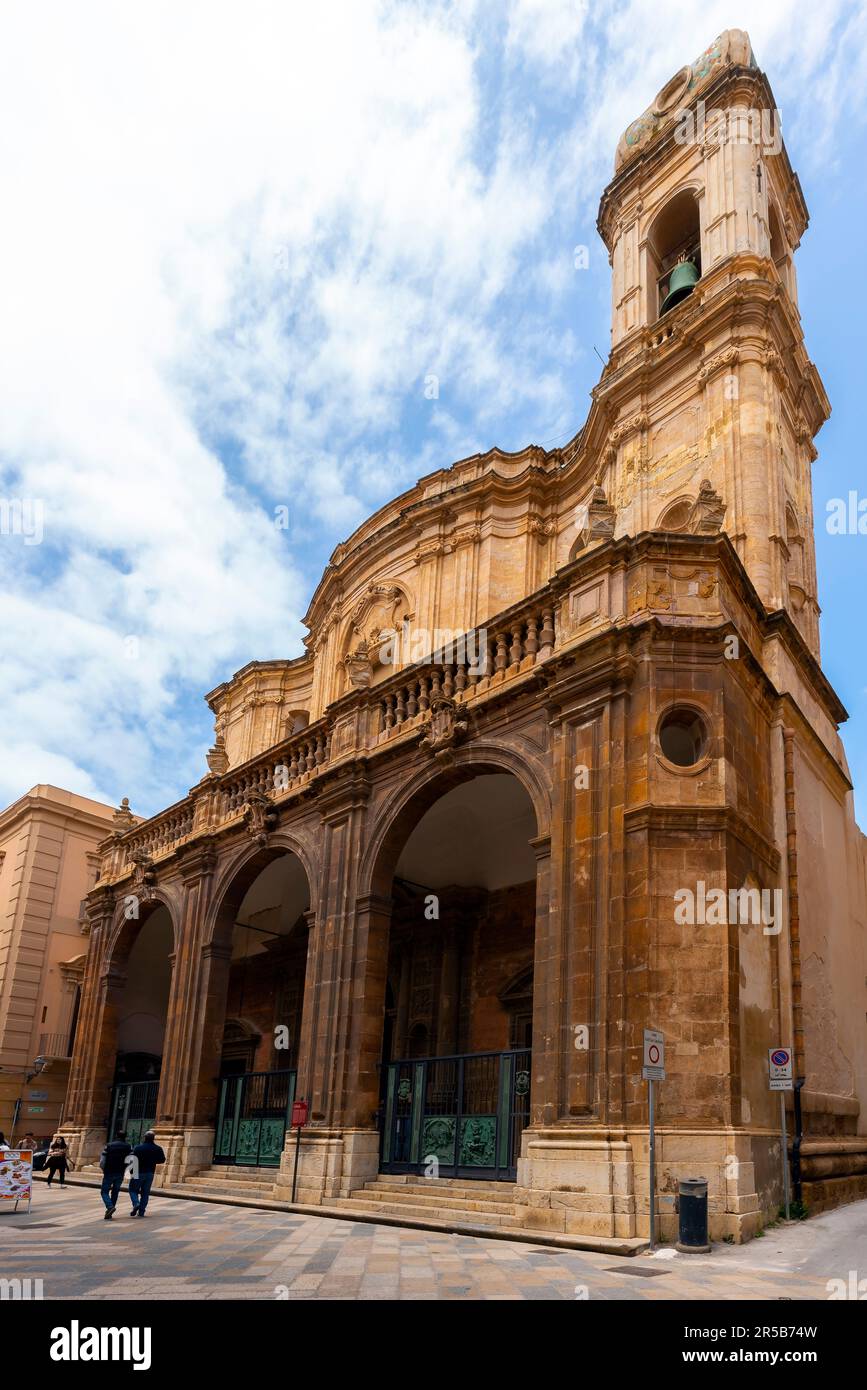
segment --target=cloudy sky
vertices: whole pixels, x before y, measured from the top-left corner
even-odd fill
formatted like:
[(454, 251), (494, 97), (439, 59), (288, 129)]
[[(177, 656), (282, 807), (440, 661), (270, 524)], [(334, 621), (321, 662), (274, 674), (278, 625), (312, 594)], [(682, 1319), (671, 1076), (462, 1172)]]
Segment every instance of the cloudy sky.
[[(149, 814), (183, 795), (202, 774), (213, 723), (201, 695), (250, 659), (299, 655), (305, 606), (331, 551), (369, 512), (424, 473), (481, 448), (565, 441), (583, 421), (609, 340), (609, 268), (594, 219), (619, 134), (674, 72), (727, 27), (745, 27), (770, 78), (813, 220), (798, 257), (803, 326), (836, 412), (820, 436), (814, 495), (820, 521), (828, 498), (867, 493), (861, 413), (865, 396), (864, 141), (867, 95), (867, 20), (856, 4), (771, 0), (759, 7), (669, 0), (487, 0), (457, 4), (342, 2), (16, 3), (5, 4), (0, 79), (3, 216), (0, 220), (0, 497), (43, 500), (42, 544), (1, 534), (0, 805), (44, 780)], [(867, 790), (867, 669), (862, 611), (866, 538), (818, 535), (825, 667), (851, 714), (846, 739), (853, 772)], [(590, 269), (575, 271), (575, 245), (590, 246)], [(439, 377), (439, 399), (424, 395), (428, 375)], [(286, 507), (289, 528), (274, 526), (275, 508)]]

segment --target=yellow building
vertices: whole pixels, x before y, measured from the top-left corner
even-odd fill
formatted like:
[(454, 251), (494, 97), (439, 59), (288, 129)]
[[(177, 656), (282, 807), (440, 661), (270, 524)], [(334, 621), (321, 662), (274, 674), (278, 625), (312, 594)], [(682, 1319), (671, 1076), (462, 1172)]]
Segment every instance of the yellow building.
[(114, 808), (53, 786), (40, 783), (0, 813), (0, 1128), (11, 1141), (31, 1130), (38, 1139), (52, 1134), (62, 1119), (87, 941), (80, 905), (99, 873), (97, 847), (110, 827)]

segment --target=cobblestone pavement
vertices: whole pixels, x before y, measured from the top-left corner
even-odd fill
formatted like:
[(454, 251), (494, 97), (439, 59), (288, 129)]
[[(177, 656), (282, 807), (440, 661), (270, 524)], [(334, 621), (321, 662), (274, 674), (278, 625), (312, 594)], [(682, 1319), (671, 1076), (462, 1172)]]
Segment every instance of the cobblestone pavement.
[(128, 1198), (123, 1192), (113, 1221), (105, 1221), (98, 1192), (86, 1188), (48, 1189), (37, 1185), (31, 1214), (0, 1215), (3, 1278), (42, 1278), (44, 1299), (338, 1299), (647, 1300), (828, 1299), (828, 1279), (848, 1279), (851, 1268), (867, 1275), (867, 1202), (854, 1204), (808, 1222), (769, 1230), (763, 1238), (741, 1247), (715, 1246), (710, 1256), (683, 1256), (666, 1247), (655, 1255), (626, 1258), (537, 1247), (527, 1244), (208, 1204), (153, 1195), (146, 1219), (130, 1219)]

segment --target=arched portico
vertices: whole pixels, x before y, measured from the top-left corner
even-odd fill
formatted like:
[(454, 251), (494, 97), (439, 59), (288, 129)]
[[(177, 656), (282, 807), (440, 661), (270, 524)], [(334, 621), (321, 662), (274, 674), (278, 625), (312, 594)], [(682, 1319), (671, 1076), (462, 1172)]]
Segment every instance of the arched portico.
[(79, 1161), (92, 1158), (111, 1133), (128, 1129), (134, 1140), (156, 1122), (178, 943), (178, 911), (174, 898), (160, 890), (149, 890), (146, 895), (126, 894), (112, 913), (98, 922), (85, 977), (64, 1131), (75, 1138)]
[[(543, 777), (508, 748), (460, 750), (447, 767), (437, 764), (423, 767), (384, 801), (361, 856), (355, 943), (365, 956), (356, 963), (357, 988), (351, 1035), (352, 1085), (347, 1091), (347, 1118), (353, 1126), (376, 1125), (382, 1134), (381, 1162), (388, 1171), (413, 1171), (433, 1156), (445, 1175), (514, 1178), (522, 1130), (530, 1119), (532, 1018), (524, 1017), (524, 1031), (519, 1038), (507, 996), (516, 977), (531, 982), (538, 967), (545, 971), (545, 950), (537, 940), (536, 922), (548, 916), (547, 834), (551, 802)], [(532, 1016), (532, 984), (524, 995)]]
[(198, 1148), (204, 1149), (203, 1131), (210, 1133), (215, 1163), (276, 1167), (280, 1160), (291, 1104), (295, 1094), (300, 1049), (309, 928), (312, 924), (310, 879), (296, 843), (286, 836), (274, 836), (270, 843), (247, 847), (229, 861), (216, 883), (204, 922), (199, 959), (197, 1052), (183, 1123), (198, 1130)]

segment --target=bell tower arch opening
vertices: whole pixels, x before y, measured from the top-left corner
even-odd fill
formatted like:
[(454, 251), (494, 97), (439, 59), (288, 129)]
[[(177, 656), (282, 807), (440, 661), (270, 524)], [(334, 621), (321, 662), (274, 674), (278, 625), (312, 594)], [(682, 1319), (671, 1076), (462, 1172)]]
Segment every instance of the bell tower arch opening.
[(647, 322), (652, 323), (672, 309), (692, 292), (702, 273), (702, 255), (699, 201), (693, 188), (684, 188), (674, 195), (659, 212), (650, 227), (646, 243)]

